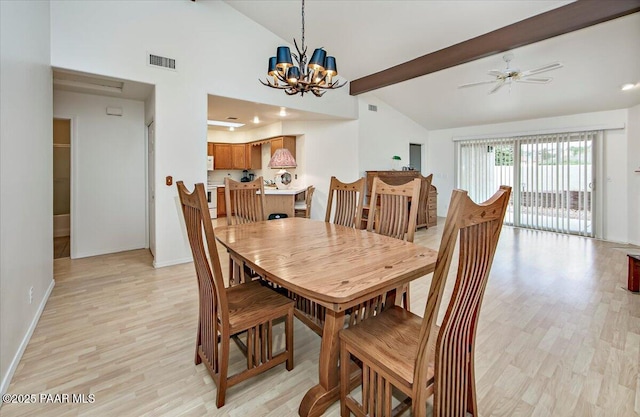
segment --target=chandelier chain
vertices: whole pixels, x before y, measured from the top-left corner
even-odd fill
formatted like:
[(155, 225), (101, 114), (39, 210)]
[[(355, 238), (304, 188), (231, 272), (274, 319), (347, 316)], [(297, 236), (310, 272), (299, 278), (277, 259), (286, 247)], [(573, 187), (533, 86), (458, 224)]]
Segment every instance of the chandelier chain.
[(302, 18), (302, 50), (304, 50), (305, 40), (305, 2), (306, 1), (302, 0), (302, 14), (301, 12)]

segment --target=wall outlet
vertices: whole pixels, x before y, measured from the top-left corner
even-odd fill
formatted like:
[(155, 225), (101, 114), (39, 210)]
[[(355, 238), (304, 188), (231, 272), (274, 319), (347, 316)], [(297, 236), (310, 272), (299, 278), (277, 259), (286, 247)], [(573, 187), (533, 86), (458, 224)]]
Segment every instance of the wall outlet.
[(32, 304), (33, 300), (33, 291), (34, 289), (32, 285), (29, 290), (29, 304)]

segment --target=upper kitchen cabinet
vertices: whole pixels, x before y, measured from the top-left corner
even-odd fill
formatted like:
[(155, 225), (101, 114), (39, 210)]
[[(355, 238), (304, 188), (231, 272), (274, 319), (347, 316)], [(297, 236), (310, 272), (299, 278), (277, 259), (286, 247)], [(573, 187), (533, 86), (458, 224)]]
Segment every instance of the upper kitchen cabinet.
[(250, 144), (246, 144), (245, 155), (245, 169), (252, 170), (257, 170), (262, 168), (262, 146), (249, 143)]
[(210, 143), (214, 159), (214, 169), (254, 170), (261, 169), (262, 165), (261, 156), (261, 145), (247, 144), (211, 143)]
[(270, 140), (271, 148), (271, 157), (277, 149), (284, 148), (288, 149), (291, 153), (294, 158), (296, 158), (295, 136), (283, 136), (279, 137), (275, 137)]
[(217, 143), (213, 143), (214, 169), (233, 169), (232, 158), (232, 144)]
[(232, 162), (232, 169), (245, 170), (246, 159), (245, 155), (246, 145), (244, 144), (231, 144)]

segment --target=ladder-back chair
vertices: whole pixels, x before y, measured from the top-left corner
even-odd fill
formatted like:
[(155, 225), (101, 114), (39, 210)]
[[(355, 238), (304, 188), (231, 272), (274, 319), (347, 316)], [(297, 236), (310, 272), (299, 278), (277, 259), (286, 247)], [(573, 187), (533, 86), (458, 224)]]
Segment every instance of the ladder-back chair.
[[(411, 398), (412, 416), (422, 417), (426, 416), (426, 399), (433, 394), (433, 417), (449, 416), (464, 417), (467, 412), (474, 416), (478, 415), (476, 396), (474, 368), (475, 336), (480, 308), (512, 187), (502, 186), (486, 203), (476, 204), (467, 196), (467, 191), (454, 190), (452, 196), (423, 318), (394, 305), (375, 316), (340, 332), (341, 359), (341, 417), (347, 417), (351, 412), (359, 416), (392, 416), (392, 386)], [(453, 292), (441, 326), (435, 325), (458, 234), (460, 238), (459, 262)], [(349, 393), (349, 362), (352, 355), (362, 362), (362, 400), (359, 404)]]
[[(210, 219), (204, 184), (197, 183), (193, 192), (189, 193), (182, 181), (178, 181), (177, 186), (198, 281), (199, 295), (199, 320), (197, 334), (195, 360), (196, 364), (204, 363), (217, 387), (216, 406), (221, 408), (225, 403), (226, 389), (286, 361), (286, 370), (293, 370), (293, 316), (294, 302), (255, 281), (242, 285), (225, 288), (212, 223)], [(247, 344), (247, 369), (231, 376), (228, 375), (231, 337), (246, 332)], [(285, 350), (280, 353), (273, 355), (273, 321), (281, 318), (285, 318)]]

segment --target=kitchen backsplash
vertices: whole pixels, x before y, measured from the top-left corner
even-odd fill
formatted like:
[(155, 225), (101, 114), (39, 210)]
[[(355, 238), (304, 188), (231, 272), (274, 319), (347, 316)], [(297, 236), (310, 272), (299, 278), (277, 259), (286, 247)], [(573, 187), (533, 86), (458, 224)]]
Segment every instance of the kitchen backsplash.
[[(207, 171), (207, 179), (208, 183), (213, 184), (219, 184), (224, 182), (224, 178), (228, 176), (233, 180), (240, 181), (244, 174), (242, 170), (215, 170), (213, 171)], [(256, 178), (262, 175), (265, 180), (274, 180), (275, 175), (278, 170), (266, 169), (267, 170), (262, 169), (258, 170), (250, 170), (249, 173), (253, 173)], [(296, 169), (287, 169), (291, 174), (294, 179), (296, 174)]]

